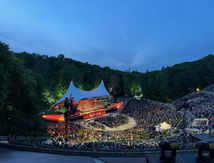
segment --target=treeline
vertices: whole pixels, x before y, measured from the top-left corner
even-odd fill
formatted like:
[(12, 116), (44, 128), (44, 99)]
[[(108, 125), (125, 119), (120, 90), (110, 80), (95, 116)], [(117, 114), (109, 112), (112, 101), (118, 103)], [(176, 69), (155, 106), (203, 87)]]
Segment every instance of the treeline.
[(27, 135), (42, 134), (45, 128), (44, 127), (43, 122), (39, 114), (47, 105), (44, 98), (43, 93), (43, 85), (40, 80), (42, 77), (38, 74), (26, 68), (23, 64), (9, 49), (8, 45), (0, 42), (0, 135), (16, 134), (17, 135)]
[(108, 66), (103, 68), (96, 65), (92, 65), (87, 63), (82, 63), (65, 57), (61, 54), (56, 57), (49, 57), (45, 55), (31, 54), (25, 52), (21, 53), (15, 53), (9, 50), (8, 44), (0, 43), (0, 127), (0, 134), (16, 133), (23, 134), (31, 132), (32, 134), (42, 130), (43, 125), (40, 125), (42, 122), (39, 115), (40, 112), (48, 108), (60, 97), (64, 94), (71, 80), (72, 80), (77, 87), (87, 90), (93, 89), (98, 86), (101, 80), (103, 79), (108, 90), (112, 95), (117, 97), (122, 96), (143, 96), (145, 98), (166, 102), (170, 102), (187, 94), (193, 92), (197, 88), (202, 88), (214, 83), (214, 55), (209, 55), (197, 61), (178, 64), (171, 67), (162, 68), (161, 70), (142, 73), (134, 71), (132, 72), (126, 72), (110, 69)]
[(214, 83), (214, 55), (209, 55), (197, 61), (191, 62), (186, 62), (181, 64), (177, 64), (171, 67), (162, 68), (161, 70), (142, 73), (134, 71), (132, 72), (124, 72), (111, 69), (107, 67), (102, 68), (96, 65), (92, 65), (87, 63), (82, 63), (65, 57), (61, 54), (56, 57), (50, 57), (43, 55), (25, 53), (20, 53), (15, 55), (22, 60), (25, 66), (34, 72), (40, 74), (43, 79), (43, 85), (46, 89), (44, 94), (50, 103), (52, 103), (64, 94), (71, 80), (73, 80), (76, 86), (83, 89), (88, 90), (92, 89), (98, 86), (100, 81), (104, 80), (106, 86), (110, 93), (115, 96), (129, 96), (142, 95), (146, 98), (166, 102), (170, 102), (196, 90), (196, 88), (201, 88)]

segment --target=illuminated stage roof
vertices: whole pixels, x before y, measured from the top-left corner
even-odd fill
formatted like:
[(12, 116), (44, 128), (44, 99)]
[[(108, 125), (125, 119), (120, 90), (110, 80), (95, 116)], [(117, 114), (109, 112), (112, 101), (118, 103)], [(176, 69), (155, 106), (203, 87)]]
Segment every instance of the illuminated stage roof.
[(101, 81), (100, 85), (96, 88), (92, 90), (89, 91), (81, 90), (78, 88), (77, 89), (71, 80), (69, 87), (66, 92), (55, 104), (57, 104), (65, 100), (65, 98), (69, 98), (71, 97), (75, 100), (73, 101), (78, 101), (85, 98), (90, 98), (104, 96), (110, 96), (110, 95), (105, 86), (103, 81)]

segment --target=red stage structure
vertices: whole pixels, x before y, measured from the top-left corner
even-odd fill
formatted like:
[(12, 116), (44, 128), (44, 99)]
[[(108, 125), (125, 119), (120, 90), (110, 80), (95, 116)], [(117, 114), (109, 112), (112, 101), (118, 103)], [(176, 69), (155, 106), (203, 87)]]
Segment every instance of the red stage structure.
[[(63, 107), (64, 107), (64, 102), (65, 98), (69, 98), (68, 102), (72, 102), (73, 106), (77, 109), (76, 113), (71, 115), (68, 120), (86, 119), (91, 118), (98, 116), (105, 115), (105, 114), (116, 110), (121, 108), (124, 104), (124, 102), (122, 101), (116, 103), (112, 103), (112, 99), (110, 95), (106, 89), (104, 85), (104, 82), (102, 81), (99, 86), (99, 87), (93, 90), (89, 91), (84, 91), (80, 90), (74, 86), (73, 82), (71, 82), (69, 87), (64, 96), (57, 101), (53, 106), (52, 109), (55, 110), (59, 109)], [(64, 114), (46, 114), (42, 116), (45, 120), (61, 122), (64, 122), (66, 118), (65, 119)], [(75, 100), (75, 99), (79, 99), (80, 100)]]

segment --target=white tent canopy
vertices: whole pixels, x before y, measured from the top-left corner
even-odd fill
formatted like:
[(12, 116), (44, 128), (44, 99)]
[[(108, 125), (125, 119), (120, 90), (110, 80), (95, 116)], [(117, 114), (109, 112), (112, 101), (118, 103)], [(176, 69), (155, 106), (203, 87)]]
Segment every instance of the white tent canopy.
[(71, 97), (75, 100), (73, 101), (78, 101), (85, 98), (90, 98), (102, 96), (110, 96), (109, 92), (106, 89), (103, 81), (101, 81), (100, 85), (96, 88), (92, 90), (88, 91), (80, 90), (80, 89), (75, 87), (72, 81), (71, 80), (69, 87), (66, 92), (56, 103), (56, 104), (61, 102), (66, 99), (64, 98), (69, 98)]

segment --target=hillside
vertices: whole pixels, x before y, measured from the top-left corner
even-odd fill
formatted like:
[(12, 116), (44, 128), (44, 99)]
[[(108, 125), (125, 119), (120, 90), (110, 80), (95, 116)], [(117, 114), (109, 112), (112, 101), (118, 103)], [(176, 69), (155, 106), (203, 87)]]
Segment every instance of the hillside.
[(214, 83), (214, 55), (209, 55), (199, 60), (192, 62), (187, 62), (175, 65), (171, 67), (162, 68), (161, 70), (142, 73), (134, 71), (132, 72), (125, 72), (117, 70), (114, 70), (108, 67), (103, 68), (99, 66), (81, 62), (66, 58), (61, 54), (56, 57), (49, 57), (45, 55), (33, 54), (24, 52), (22, 53), (15, 53), (11, 51), (9, 53), (16, 57), (20, 61), (24, 68), (33, 72), (39, 76), (39, 81), (43, 88), (43, 94), (48, 102), (50, 104), (54, 103), (57, 99), (63, 95), (71, 80), (73, 80), (75, 85), (80, 88), (87, 90), (92, 89), (99, 85), (100, 80), (104, 80), (106, 86), (110, 93), (115, 96), (126, 96), (143, 95), (145, 98), (155, 100), (166, 102), (170, 102), (187, 94), (195, 91), (196, 88), (203, 88)]
[[(197, 61), (178, 64), (171, 67), (162, 68), (162, 70), (143, 73), (137, 72), (124, 72), (111, 69), (107, 67), (102, 68), (96, 65), (91, 65), (87, 63), (83, 63), (70, 59), (66, 58), (62, 55), (55, 57), (42, 56), (37, 54), (21, 53), (15, 53), (9, 50), (8, 45), (0, 42), (0, 103), (1, 101), (0, 110), (0, 135), (17, 133), (22, 135), (29, 134), (41, 133), (45, 132), (39, 113), (47, 108), (63, 95), (68, 86), (69, 82), (73, 79), (75, 86), (85, 89), (91, 89), (97, 86), (102, 79), (104, 80), (107, 88), (112, 95), (117, 96), (125, 96), (144, 95), (144, 97), (148, 99), (166, 102), (170, 102), (183, 96), (189, 93), (194, 92), (196, 88), (203, 88), (214, 83), (214, 55), (209, 55)], [(208, 90), (212, 90), (209, 86)]]
[(107, 67), (102, 68), (96, 65), (91, 65), (87, 63), (82, 63), (68, 58), (64, 58), (62, 54), (56, 57), (41, 56), (41, 55), (25, 53), (19, 53), (15, 55), (23, 61), (24, 65), (28, 68), (42, 76), (42, 80), (45, 87), (45, 94), (49, 99), (50, 102), (54, 102), (58, 98), (63, 95), (72, 79), (77, 87), (88, 90), (96, 87), (102, 79), (104, 80), (107, 88), (112, 95), (119, 96), (131, 96), (143, 94), (145, 98), (166, 102), (174, 100), (194, 91), (197, 88), (203, 88), (214, 83), (214, 55), (209, 55), (199, 60), (192, 62), (187, 62), (175, 65), (171, 67), (162, 68), (161, 70), (142, 73), (134, 71), (132, 72), (124, 72), (111, 69)]

